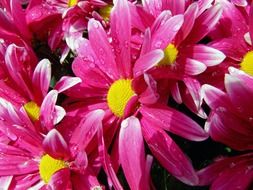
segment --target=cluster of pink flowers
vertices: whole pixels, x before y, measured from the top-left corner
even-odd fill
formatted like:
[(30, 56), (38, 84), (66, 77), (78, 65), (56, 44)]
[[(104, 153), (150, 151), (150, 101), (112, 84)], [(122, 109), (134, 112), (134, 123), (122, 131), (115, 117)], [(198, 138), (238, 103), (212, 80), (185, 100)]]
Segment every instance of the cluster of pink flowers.
[[(151, 175), (151, 170), (154, 159), (173, 176), (185, 184), (192, 186), (208, 186), (214, 190), (240, 189), (245, 190), (252, 188), (253, 180), (253, 22), (253, 3), (249, 0), (112, 0), (1, 0), (0, 5), (0, 188), (6, 189), (84, 190), (127, 189), (119, 178), (118, 172), (122, 171), (129, 188), (133, 190), (144, 190), (155, 189)], [(209, 138), (236, 151), (238, 155), (226, 157), (221, 155), (203, 168), (194, 168), (191, 160), (173, 139), (173, 135), (192, 141), (202, 142)], [(197, 118), (205, 119), (205, 125), (201, 126), (198, 121), (170, 104), (169, 99), (174, 101), (176, 105), (183, 104)], [(104, 181), (99, 178), (101, 172), (106, 176)]]

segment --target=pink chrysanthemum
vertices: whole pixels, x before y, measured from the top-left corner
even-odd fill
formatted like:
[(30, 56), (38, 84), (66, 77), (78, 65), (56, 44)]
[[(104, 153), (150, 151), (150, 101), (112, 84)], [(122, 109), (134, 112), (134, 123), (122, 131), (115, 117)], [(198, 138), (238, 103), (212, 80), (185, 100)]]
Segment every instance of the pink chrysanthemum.
[[(187, 2), (174, 0), (170, 1), (161, 0), (157, 1), (147, 1), (143, 0), (143, 7), (148, 13), (134, 9), (140, 15), (134, 19), (135, 27), (141, 30), (143, 30), (150, 26), (150, 32), (145, 32), (147, 42), (143, 42), (146, 46), (144, 52), (159, 48), (163, 49), (165, 55), (162, 61), (159, 62), (156, 67), (149, 71), (154, 78), (164, 82), (164, 79), (169, 79), (168, 84), (172, 97), (179, 103), (184, 103), (190, 109), (202, 117), (206, 116), (200, 106), (201, 102), (199, 94), (200, 90), (200, 84), (196, 77), (204, 72), (208, 67), (212, 67), (221, 63), (225, 59), (225, 55), (221, 52), (205, 44), (199, 43), (211, 30), (214, 25), (218, 22), (222, 12), (220, 5), (211, 5), (212, 1)], [(146, 14), (149, 13), (148, 20)]]
[(145, 164), (146, 162), (143, 137), (154, 155), (167, 170), (173, 175), (185, 183), (193, 185), (197, 183), (198, 179), (190, 162), (180, 149), (168, 135), (164, 129), (190, 140), (199, 141), (206, 139), (207, 135), (200, 126), (192, 120), (180, 112), (161, 104), (156, 103), (159, 98), (156, 91), (157, 85), (154, 79), (144, 72), (148, 70), (160, 62), (163, 57), (163, 51), (159, 49), (152, 50), (140, 56), (136, 61), (132, 62), (130, 49), (131, 27), (131, 14), (128, 1), (123, 0), (121, 1), (116, 1), (111, 13), (110, 22), (111, 26), (110, 31), (110, 36), (108, 36), (99, 22), (91, 19), (88, 24), (88, 30), (89, 40), (83, 39), (79, 41), (77, 49), (77, 56), (74, 61), (72, 67), (74, 73), (84, 81), (81, 84), (69, 90), (68, 95), (75, 97), (74, 101), (80, 98), (86, 98), (83, 102), (74, 104), (71, 109), (74, 109), (73, 113), (79, 115), (93, 109), (103, 109), (107, 112), (104, 121), (104, 135), (107, 146), (112, 143), (113, 137), (116, 138), (112, 152), (112, 159), (113, 165), (117, 168), (118, 158), (129, 184), (132, 189), (149, 189), (148, 174)]
[(222, 88), (224, 78), (224, 74), (227, 73), (227, 67), (232, 66), (238, 68), (251, 75), (253, 75), (252, 63), (253, 57), (253, 49), (252, 45), (253, 33), (253, 5), (239, 8), (230, 2), (223, 0), (218, 0), (223, 10), (222, 16), (219, 22), (211, 33), (210, 36), (215, 40), (209, 45), (221, 51), (226, 55), (227, 59), (219, 66), (210, 71), (210, 77), (206, 78), (202, 77), (205, 82)]
[[(96, 174), (93, 173), (92, 164), (88, 162), (88, 158), (85, 151), (87, 145), (95, 134), (91, 135), (90, 131), (91, 127), (95, 128), (94, 123), (95, 121), (98, 129), (101, 124), (104, 114), (103, 110), (96, 110), (87, 115), (83, 120), (79, 127), (82, 127), (86, 130), (82, 130), (83, 138), (81, 139), (76, 139), (74, 135), (67, 144), (60, 132), (55, 129), (50, 130), (46, 135), (43, 135), (36, 130), (36, 126), (33, 125), (23, 109), (18, 111), (8, 102), (0, 98), (0, 129), (10, 140), (9, 144), (0, 143), (1, 154), (0, 155), (0, 166), (1, 186), (10, 189), (26, 189), (30, 188), (39, 189), (46, 189), (50, 188), (58, 190), (66, 189), (91, 189), (95, 187), (102, 189), (96, 177)], [(52, 118), (52, 113), (47, 110), (43, 110), (43, 115), (48, 114), (45, 118)]]
[(216, 141), (221, 142), (234, 149), (240, 151), (250, 151), (249, 153), (229, 158), (225, 158), (218, 160), (213, 164), (199, 171), (200, 181), (200, 185), (206, 185), (212, 183), (211, 189), (249, 189), (251, 183), (253, 178), (253, 162), (252, 158), (253, 142), (252, 138), (253, 136), (253, 113), (252, 109), (253, 87), (253, 78), (241, 71), (231, 67), (229, 70), (230, 74), (226, 74), (225, 79), (225, 83), (226, 93), (216, 88), (209, 85), (204, 85), (202, 90), (204, 99), (211, 109), (211, 112), (205, 126), (211, 137)]
[[(58, 93), (63, 91), (67, 89), (80, 82), (81, 82), (79, 78), (75, 77), (70, 77), (66, 76), (61, 78), (56, 84), (55, 87), (58, 91), (53, 93), (48, 93), (50, 84), (51, 76), (51, 63), (46, 59), (41, 60), (36, 67), (31, 59), (31, 57), (24, 47), (20, 47), (13, 44), (9, 45), (5, 50), (4, 45), (5, 44), (1, 44), (2, 49), (0, 56), (1, 61), (0, 64), (0, 96), (5, 99), (11, 102), (15, 107), (19, 108), (24, 106), (29, 116), (31, 116), (35, 122), (37, 117), (36, 115), (39, 114), (40, 109), (47, 109), (46, 107), (50, 105), (54, 106), (55, 113), (57, 117), (62, 118), (65, 113), (61, 107), (54, 105), (57, 99)], [(36, 112), (35, 116), (33, 112)], [(56, 119), (57, 121), (60, 119)]]

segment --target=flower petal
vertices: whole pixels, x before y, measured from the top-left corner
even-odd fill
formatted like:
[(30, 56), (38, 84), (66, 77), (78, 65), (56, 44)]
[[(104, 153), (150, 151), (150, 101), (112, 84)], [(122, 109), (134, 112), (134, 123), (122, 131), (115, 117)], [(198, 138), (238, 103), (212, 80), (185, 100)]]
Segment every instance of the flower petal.
[(177, 15), (172, 17), (168, 20), (155, 31), (152, 34), (152, 49), (156, 49), (158, 48), (165, 49), (174, 38), (181, 27), (183, 23), (184, 19), (183, 15)]
[(82, 82), (82, 80), (80, 78), (76, 77), (63, 76), (56, 84), (54, 88), (56, 90), (60, 93), (76, 85), (77, 84)]
[(102, 126), (102, 121), (104, 117), (104, 113), (105, 114), (103, 110), (98, 109), (87, 114), (82, 120), (78, 126), (73, 133), (72, 137), (71, 138), (70, 143), (74, 145), (74, 146), (78, 146), (78, 147), (80, 151), (86, 148), (86, 147), (90, 142), (96, 133), (100, 126)]
[(148, 183), (149, 182), (143, 180), (145, 180), (145, 160), (144, 143), (142, 135), (140, 123), (138, 119), (132, 116), (122, 121), (121, 126), (119, 137), (119, 158), (125, 175), (131, 189), (144, 189), (148, 189), (148, 185), (144, 188), (144, 185), (147, 185)]
[(194, 45), (184, 49), (185, 52), (189, 52), (187, 54), (192, 58), (200, 62), (205, 64), (207, 66), (214, 66), (219, 64), (224, 60), (226, 56), (220, 51), (216, 49), (209, 47), (205, 45)]
[[(90, 19), (88, 23), (89, 42), (97, 57), (99, 62), (98, 67), (114, 80), (118, 78), (117, 69), (115, 59), (112, 50), (111, 46), (109, 43), (107, 35), (102, 26), (99, 22), (93, 19)], [(81, 53), (85, 55), (84, 51)], [(116, 20), (120, 20), (122, 19), (118, 19)]]
[(163, 59), (164, 55), (163, 51), (159, 49), (157, 49), (149, 52), (140, 57), (136, 62), (133, 69), (134, 75), (136, 77), (140, 76), (142, 74), (156, 65)]
[(70, 155), (69, 149), (67, 144), (63, 137), (62, 136), (56, 129), (52, 129), (51, 132), (50, 130), (44, 139), (43, 142), (43, 149), (51, 156), (56, 159), (67, 159)]
[(55, 107), (58, 95), (58, 92), (55, 90), (51, 90), (46, 96), (43, 101), (41, 105), (40, 114), (40, 118), (41, 124), (44, 129), (50, 130), (52, 129), (54, 124), (54, 120), (52, 119), (55, 114)]
[(112, 41), (114, 49), (115, 49), (116, 62), (117, 66), (119, 69), (121, 76), (126, 77), (126, 78), (131, 77), (131, 68), (130, 48), (131, 26), (131, 18), (129, 6), (127, 0), (115, 0), (114, 2), (114, 6), (111, 12), (110, 22), (111, 26)]
[(158, 128), (162, 128), (178, 135), (187, 139), (195, 141), (200, 141), (205, 140), (208, 136), (202, 128), (194, 121), (182, 113), (169, 107), (158, 104), (156, 104), (151, 107), (143, 106), (140, 109), (140, 111), (143, 116), (142, 120), (144, 120), (150, 124), (152, 126)]
[[(36, 67), (33, 74), (32, 81), (33, 85), (36, 90), (35, 93), (38, 94), (41, 99), (43, 99), (44, 95), (45, 97), (47, 93), (49, 88), (51, 77), (51, 64), (49, 60), (48, 59), (44, 59), (40, 61)], [(39, 92), (41, 93), (38, 93)]]
[(142, 132), (147, 143), (153, 154), (158, 160), (161, 164), (164, 167), (174, 176), (183, 182), (190, 185), (196, 185), (198, 182), (198, 178), (190, 162), (180, 149), (174, 142), (164, 131), (154, 127), (151, 127), (149, 123), (145, 121), (141, 121), (143, 125), (142, 126)]
[(187, 40), (187, 43), (195, 43), (201, 40), (205, 35), (209, 33), (219, 20), (222, 14), (222, 9), (220, 5), (221, 4), (216, 4), (207, 10), (196, 19), (194, 26), (189, 36), (186, 40)]
[(48, 184), (51, 188), (53, 190), (58, 190), (69, 189), (71, 188), (70, 171), (68, 168), (63, 168), (65, 169), (62, 169), (53, 174)]

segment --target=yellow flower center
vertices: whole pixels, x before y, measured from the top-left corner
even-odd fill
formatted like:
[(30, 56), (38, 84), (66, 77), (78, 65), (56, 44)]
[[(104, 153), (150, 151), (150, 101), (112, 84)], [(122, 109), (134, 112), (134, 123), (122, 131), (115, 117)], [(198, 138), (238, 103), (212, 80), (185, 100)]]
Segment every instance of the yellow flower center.
[(241, 63), (240, 64), (241, 68), (240, 69), (246, 73), (252, 76), (253, 76), (253, 51), (249, 51), (244, 57)]
[(108, 5), (104, 7), (103, 6), (100, 10), (99, 8), (99, 13), (104, 19), (104, 20), (108, 21), (110, 17), (110, 14), (112, 9), (112, 5)]
[(68, 7), (71, 7), (76, 5), (78, 1), (79, 0), (69, 0), (68, 3)]
[(31, 101), (27, 103), (24, 105), (24, 108), (29, 117), (32, 121), (35, 121), (39, 120), (40, 112), (40, 108), (35, 102)]
[(176, 60), (178, 54), (178, 50), (177, 49), (173, 44), (170, 44), (165, 48), (164, 53), (164, 57), (158, 64), (158, 66), (165, 66), (173, 64)]
[(108, 92), (107, 97), (107, 102), (110, 109), (116, 116), (121, 117), (124, 115), (124, 111), (127, 104), (130, 99), (135, 93), (132, 88), (131, 86), (132, 82), (132, 80), (128, 79), (119, 79), (112, 84)]
[(50, 180), (53, 174), (61, 169), (68, 167), (67, 163), (65, 161), (52, 158), (52, 157), (47, 154), (41, 158), (41, 160), (39, 166), (39, 171), (41, 179), (47, 184)]

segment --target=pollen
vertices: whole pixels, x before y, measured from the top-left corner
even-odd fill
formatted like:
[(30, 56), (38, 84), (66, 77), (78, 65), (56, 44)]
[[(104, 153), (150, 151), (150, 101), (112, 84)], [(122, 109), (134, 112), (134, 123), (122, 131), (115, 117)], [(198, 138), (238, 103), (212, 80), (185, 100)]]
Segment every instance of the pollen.
[(39, 171), (41, 179), (47, 184), (50, 180), (53, 174), (61, 169), (68, 167), (68, 165), (65, 161), (52, 158), (52, 157), (47, 154), (41, 158), (39, 166)]
[(158, 66), (163, 66), (172, 65), (176, 60), (178, 53), (178, 49), (172, 44), (170, 44), (165, 48), (164, 53), (164, 57), (158, 64)]
[(79, 0), (69, 0), (68, 3), (68, 7), (71, 7), (76, 5), (78, 1)]
[(240, 64), (241, 68), (240, 69), (246, 73), (252, 76), (253, 76), (253, 51), (249, 51), (244, 57), (241, 63)]
[(103, 7), (99, 10), (99, 14), (102, 15), (100, 16), (104, 18), (104, 20), (108, 21), (110, 17), (110, 14), (112, 9), (112, 5), (108, 5), (104, 7)]
[(132, 80), (128, 79), (120, 79), (116, 81), (111, 85), (107, 95), (107, 102), (110, 109), (116, 116), (121, 117), (124, 115), (125, 108), (128, 102), (135, 93), (132, 88), (132, 86), (131, 88)]
[(24, 105), (24, 108), (29, 117), (32, 121), (35, 121), (39, 120), (40, 112), (40, 108), (35, 102), (31, 101), (27, 103)]

